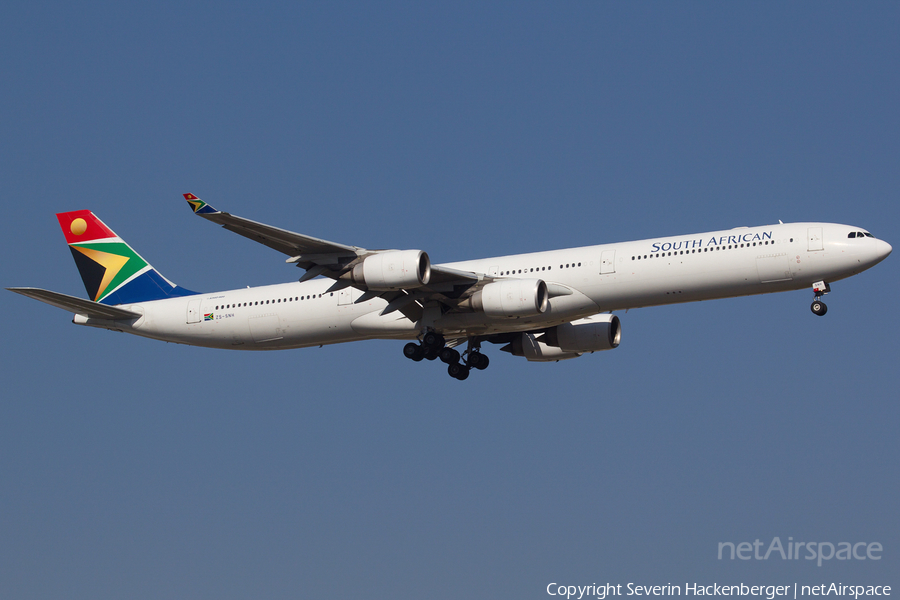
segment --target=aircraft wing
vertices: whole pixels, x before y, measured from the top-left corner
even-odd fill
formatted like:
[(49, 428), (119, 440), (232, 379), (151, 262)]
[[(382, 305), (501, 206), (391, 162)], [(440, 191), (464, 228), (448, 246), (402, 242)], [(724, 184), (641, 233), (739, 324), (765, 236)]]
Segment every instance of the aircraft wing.
[(289, 261), (307, 269), (316, 264), (341, 264), (358, 258), (365, 250), (360, 248), (323, 240), (260, 223), (217, 210), (188, 192), (184, 197), (197, 215), (220, 225), (224, 228), (274, 249), (290, 257)]
[(434, 265), (431, 265), (431, 277), (427, 288), (436, 291), (445, 290), (450, 287), (463, 286), (471, 286), (485, 280), (489, 281), (493, 279), (485, 275), (473, 272), (456, 270), (451, 268)]
[(139, 313), (60, 293), (37, 288), (23, 287), (5, 289), (46, 303), (65, 310), (91, 318), (117, 320), (127, 320), (142, 317)]
[[(267, 225), (220, 211), (187, 192), (184, 197), (196, 214), (229, 230), (274, 249), (289, 256), (286, 262), (295, 264), (308, 271), (299, 281), (304, 281), (320, 275), (336, 279), (348, 271), (355, 264), (367, 256), (381, 252), (324, 240)], [(486, 275), (431, 265), (431, 277), (428, 285), (416, 289), (416, 295), (420, 297), (423, 292), (457, 294), (486, 279), (490, 279)]]

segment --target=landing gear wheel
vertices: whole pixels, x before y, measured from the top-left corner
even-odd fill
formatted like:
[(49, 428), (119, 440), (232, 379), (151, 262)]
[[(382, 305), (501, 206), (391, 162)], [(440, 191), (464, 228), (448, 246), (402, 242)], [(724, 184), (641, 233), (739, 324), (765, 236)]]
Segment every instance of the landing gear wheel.
[(431, 346), (424, 346), (423, 351), (423, 357), (427, 360), (435, 360), (438, 356), (438, 349)]
[(488, 356), (479, 352), (476, 352), (469, 355), (468, 360), (470, 366), (479, 370), (483, 370), (487, 368), (490, 362)]
[(421, 361), (424, 357), (424, 350), (420, 345), (410, 342), (405, 345), (403, 349), (404, 356), (416, 362)]
[(445, 344), (445, 340), (443, 336), (433, 331), (429, 331), (423, 336), (422, 340), (423, 346), (435, 348), (436, 352), (440, 350)]
[(811, 308), (812, 312), (818, 316), (822, 316), (826, 314), (827, 310), (825, 303), (817, 300), (812, 303)]
[(460, 355), (458, 351), (452, 348), (444, 347), (439, 351), (438, 356), (441, 361), (449, 365), (455, 363), (459, 363)]
[(457, 362), (449, 365), (448, 368), (448, 373), (450, 376), (462, 381), (469, 377), (469, 368)]

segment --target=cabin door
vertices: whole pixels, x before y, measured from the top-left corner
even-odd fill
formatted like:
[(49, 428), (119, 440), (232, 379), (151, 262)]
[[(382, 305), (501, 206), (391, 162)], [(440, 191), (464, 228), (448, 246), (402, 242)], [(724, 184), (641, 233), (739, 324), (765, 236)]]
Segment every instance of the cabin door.
[(189, 300), (188, 305), (186, 322), (190, 324), (191, 323), (196, 323), (201, 321), (200, 299), (195, 299), (193, 300)]
[(615, 273), (615, 250), (606, 250), (602, 252), (601, 259), (600, 274), (610, 274)]
[(823, 235), (823, 229), (820, 227), (810, 227), (808, 230), (808, 251), (820, 251), (824, 250)]

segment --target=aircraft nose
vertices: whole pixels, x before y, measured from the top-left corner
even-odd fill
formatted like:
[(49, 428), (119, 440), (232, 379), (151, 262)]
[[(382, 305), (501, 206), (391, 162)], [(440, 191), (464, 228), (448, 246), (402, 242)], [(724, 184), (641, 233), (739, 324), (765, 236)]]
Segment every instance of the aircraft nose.
[(878, 256), (879, 256), (878, 260), (884, 260), (892, 251), (892, 246), (888, 243), (882, 240), (877, 240), (880, 242), (880, 246), (878, 250)]

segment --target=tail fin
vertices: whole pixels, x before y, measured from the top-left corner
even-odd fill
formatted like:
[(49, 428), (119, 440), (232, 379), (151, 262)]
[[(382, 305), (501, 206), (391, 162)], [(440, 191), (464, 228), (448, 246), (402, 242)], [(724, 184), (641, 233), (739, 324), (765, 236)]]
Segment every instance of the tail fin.
[(161, 275), (89, 210), (82, 210), (56, 214), (90, 299), (108, 305), (124, 304), (196, 294), (176, 285)]

